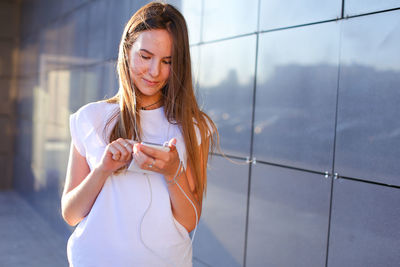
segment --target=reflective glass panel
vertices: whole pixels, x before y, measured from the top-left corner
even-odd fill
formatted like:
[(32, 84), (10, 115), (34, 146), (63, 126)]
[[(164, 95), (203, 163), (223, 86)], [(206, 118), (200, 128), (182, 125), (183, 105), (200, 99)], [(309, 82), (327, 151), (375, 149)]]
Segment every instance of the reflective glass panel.
[(14, 125), (14, 121), (8, 116), (0, 116), (0, 136), (2, 137), (0, 141), (0, 154), (3, 154), (8, 155), (12, 153), (13, 149), (13, 142), (12, 144), (13, 138), (13, 134), (12, 136)]
[(375, 0), (345, 0), (345, 15), (349, 16), (354, 15), (365, 13), (373, 12), (383, 10), (395, 8), (399, 8), (400, 6), (400, 1), (398, 0), (383, 0), (379, 1)]
[[(19, 3), (10, 1), (1, 1), (0, 4), (0, 25), (2, 25), (0, 33), (0, 38), (12, 38), (17, 37), (16, 34), (18, 32), (19, 18)], [(4, 26), (7, 25), (6, 27)]]
[[(131, 7), (132, 15), (139, 9), (143, 6), (152, 1), (150, 0), (129, 0), (131, 3)], [(172, 2), (169, 0), (165, 0), (162, 2)], [(180, 2), (180, 0), (172, 0), (175, 2)]]
[(104, 63), (103, 68), (103, 74), (99, 92), (100, 94), (100, 98), (109, 98), (115, 95), (118, 91), (119, 85), (118, 81), (118, 77), (116, 69), (116, 63), (117, 62), (113, 61), (112, 62), (108, 62)]
[(204, 0), (204, 6), (203, 31), (202, 33), (203, 41), (215, 40), (254, 32), (257, 30), (258, 0), (236, 1), (233, 3), (229, 0), (221, 0), (217, 1), (211, 0)]
[(84, 6), (69, 14), (61, 20), (58, 26), (57, 33), (58, 31), (58, 52), (60, 57), (61, 62), (82, 62), (79, 64), (85, 64), (86, 59), (87, 55), (88, 39), (88, 18), (89, 10), (88, 6)]
[(108, 62), (91, 66), (86, 68), (84, 72), (84, 86), (85, 90), (84, 95), (84, 99), (86, 103), (102, 100), (109, 98), (113, 96), (117, 93), (118, 89), (118, 84), (115, 66), (115, 62)]
[(99, 64), (89, 67), (87, 67), (85, 71), (84, 83), (85, 93), (85, 101), (89, 103), (90, 102), (98, 101), (104, 99), (105, 95), (103, 91), (102, 84), (103, 80), (104, 66), (103, 64)]
[(196, 267), (208, 267), (210, 266), (206, 264), (200, 260), (194, 257), (193, 260), (193, 266)]
[(192, 76), (193, 84), (196, 91), (198, 88), (199, 79), (200, 63), (200, 58), (199, 60), (200, 54), (200, 50), (201, 50), (199, 46), (191, 46), (190, 49), (191, 62)]
[(256, 98), (254, 136), (254, 143), (253, 147), (256, 158), (261, 160), (280, 164), (321, 171), (328, 171), (332, 169), (333, 147), (338, 71), (339, 33), (339, 24), (332, 22), (304, 27), (265, 33), (260, 36), (259, 45)]
[[(11, 77), (13, 73), (13, 69), (8, 66), (12, 66), (13, 62), (13, 57), (12, 57), (14, 46), (13, 42), (7, 41), (1, 41), (0, 39), (0, 77), (3, 76)], [(4, 90), (3, 87), (2, 90)]]
[(191, 44), (200, 42), (201, 26), (202, 3), (202, 1), (184, 0), (167, 0), (166, 2), (173, 5), (182, 13), (185, 18), (187, 25), (189, 36), (189, 43)]
[(400, 248), (400, 233), (399, 229), (400, 207), (400, 189), (354, 181), (343, 179), (337, 179), (334, 183), (330, 234), (328, 266), (336, 267), (347, 266), (357, 267), (374, 266), (398, 266), (400, 259), (399, 246)]
[[(88, 42), (87, 44), (88, 48), (88, 58), (92, 60), (105, 60), (106, 39), (105, 37), (107, 25), (106, 15), (108, 10), (107, 11), (108, 5), (107, 7), (108, 2), (105, 0), (99, 0), (91, 3), (89, 7), (88, 28), (88, 38), (87, 36)], [(116, 39), (115, 42), (119, 42)]]
[(203, 208), (200, 223), (194, 241), (194, 257), (207, 264), (207, 266), (242, 266), (243, 261), (246, 217), (248, 181), (248, 164), (235, 164), (220, 156), (214, 156), (209, 163), (211, 164), (208, 172), (207, 194), (204, 200)]
[(260, 30), (267, 30), (315, 22), (335, 19), (341, 16), (341, 11), (342, 1), (334, 0), (327, 0), (323, 1), (317, 0), (301, 0), (303, 1), (295, 0), (261, 0), (260, 5)]
[(34, 77), (24, 78), (20, 78), (18, 81), (18, 90), (16, 104), (18, 118), (23, 118), (27, 119), (32, 120), (33, 97), (34, 90), (39, 86), (37, 77), (35, 75)]
[[(59, 5), (61, 5), (63, 13), (69, 12), (70, 11), (78, 7), (86, 2), (90, 1), (88, 0), (61, 0)], [(51, 0), (46, 0), (49, 1), (53, 1)]]
[(65, 103), (70, 113), (74, 112), (82, 106), (87, 103), (85, 96), (86, 95), (85, 88), (85, 77), (86, 73), (84, 68), (74, 68), (76, 69), (64, 70), (60, 70), (58, 73), (58, 82), (59, 86), (61, 86), (68, 96), (68, 102)]
[(254, 77), (254, 73), (256, 40), (255, 36), (249, 36), (200, 46), (200, 69), (199, 80), (200, 92), (198, 100), (217, 125), (220, 133), (220, 138), (222, 150), (226, 153), (242, 156), (248, 156), (250, 152), (251, 120)]
[(39, 70), (38, 68), (39, 60), (39, 44), (38, 39), (36, 36), (31, 38), (26, 38), (23, 40), (21, 40), (19, 51), (18, 64), (18, 76), (22, 76), (31, 75), (37, 74)]
[(325, 266), (327, 234), (328, 229), (331, 180), (321, 175), (261, 164), (258, 164), (252, 167), (252, 175), (250, 203), (246, 266)]
[(400, 10), (395, 12), (388, 12), (350, 19), (343, 22), (341, 61), (339, 88), (338, 117), (335, 166), (336, 172), (343, 176), (359, 178), (394, 185), (400, 185), (399, 175), (400, 171), (400, 123), (399, 119), (400, 109), (400, 22)]
[(43, 26), (53, 22), (53, 21), (58, 19), (64, 12), (62, 6), (64, 2), (68, 2), (70, 3), (76, 1), (74, 0), (63, 0), (59, 1), (49, 0), (41, 0), (39, 1), (33, 1), (31, 2), (36, 2), (35, 8), (35, 12), (34, 14), (39, 23), (39, 24)]
[(34, 4), (36, 4), (39, 2), (29, 1), (23, 1), (25, 2), (21, 3), (20, 12), (21, 17), (20, 18), (21, 27), (20, 28), (21, 39), (27, 38), (27, 37), (31, 35), (33, 31), (35, 31), (38, 27), (37, 19), (36, 18), (34, 10), (36, 9)]
[(0, 116), (3, 114), (11, 114), (15, 111), (14, 108), (14, 100), (15, 100), (12, 94), (11, 87), (13, 81), (7, 78), (4, 78), (0, 77)]
[[(65, 34), (65, 31), (60, 28), (61, 23), (57, 22), (44, 28), (42, 28), (39, 34), (39, 45), (38, 52), (39, 50), (38, 61), (38, 65), (36, 71), (42, 74), (48, 71), (61, 67), (62, 62), (68, 61), (64, 55), (67, 53), (65, 46), (60, 46), (60, 36), (63, 36), (62, 34)], [(69, 46), (73, 45), (71, 41)]]
[(31, 166), (33, 141), (32, 138), (32, 126), (33, 124), (31, 119), (21, 118), (16, 122), (16, 130), (14, 152), (15, 152), (14, 157), (13, 180), (13, 188), (18, 191), (29, 192), (33, 190), (34, 177)]
[(106, 0), (107, 3), (106, 22), (107, 20), (105, 40), (106, 44), (106, 50), (105, 57), (108, 59), (117, 59), (118, 55), (118, 50), (123, 31), (126, 24), (130, 18), (136, 11), (132, 7), (133, 5), (130, 0), (121, 0), (117, 1), (111, 0)]

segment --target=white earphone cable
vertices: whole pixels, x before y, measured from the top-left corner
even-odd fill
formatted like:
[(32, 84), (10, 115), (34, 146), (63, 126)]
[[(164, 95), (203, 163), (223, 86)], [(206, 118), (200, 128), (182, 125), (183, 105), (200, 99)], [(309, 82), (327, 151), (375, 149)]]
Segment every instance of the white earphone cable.
[[(149, 192), (150, 198), (149, 203), (141, 219), (139, 227), (139, 233), (140, 239), (145, 248), (152, 252), (155, 255), (161, 259), (165, 262), (170, 265), (175, 266), (171, 261), (165, 258), (160, 255), (155, 251), (152, 249), (144, 242), (142, 232), (142, 225), (145, 217), (150, 209), (150, 208), (152, 204), (152, 188), (150, 180), (148, 174), (145, 174), (146, 179), (149, 187)], [(191, 248), (192, 248), (193, 242), (196, 232), (198, 225), (199, 218), (198, 217), (198, 213), (195, 205), (193, 202), (185, 192), (178, 182), (176, 182), (176, 184), (180, 190), (193, 207), (195, 213), (196, 221), (195, 227), (193, 231), (193, 234), (191, 240), (190, 245), (185, 252), (179, 265), (177, 266), (181, 266)]]
[(172, 266), (176, 266), (175, 265), (165, 258), (160, 255), (146, 244), (143, 239), (142, 232), (142, 225), (145, 217), (150, 209), (150, 208), (152, 204), (152, 188), (149, 176), (145, 172), (144, 176), (145, 175), (147, 182), (149, 186), (149, 190), (150, 198), (149, 203), (141, 219), (141, 221), (139, 227), (139, 233), (140, 239), (145, 248), (161, 259), (168, 264)]

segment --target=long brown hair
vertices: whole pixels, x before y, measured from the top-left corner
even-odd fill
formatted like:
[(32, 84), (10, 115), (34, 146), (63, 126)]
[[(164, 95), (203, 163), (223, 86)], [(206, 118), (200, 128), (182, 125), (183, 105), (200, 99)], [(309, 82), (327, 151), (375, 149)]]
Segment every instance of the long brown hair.
[[(106, 101), (110, 103), (119, 103), (119, 112), (108, 121), (108, 126), (115, 117), (119, 117), (110, 135), (109, 140), (111, 142), (119, 138), (126, 138), (141, 141), (141, 132), (139, 110), (137, 103), (138, 95), (130, 76), (129, 67), (129, 52), (140, 33), (147, 30), (164, 29), (168, 31), (172, 39), (173, 45), (171, 59), (171, 69), (167, 84), (162, 89), (165, 115), (169, 122), (179, 124), (185, 143), (188, 159), (191, 164), (195, 182), (195, 191), (201, 200), (206, 189), (207, 181), (207, 154), (210, 143), (213, 150), (218, 138), (218, 134), (215, 124), (205, 113), (201, 111), (197, 103), (193, 88), (192, 80), (190, 51), (187, 28), (185, 20), (181, 13), (173, 5), (157, 2), (153, 2), (144, 6), (133, 15), (126, 25), (120, 42), (117, 69), (119, 77), (119, 92), (114, 96)], [(198, 145), (195, 127), (197, 127), (202, 143)]]

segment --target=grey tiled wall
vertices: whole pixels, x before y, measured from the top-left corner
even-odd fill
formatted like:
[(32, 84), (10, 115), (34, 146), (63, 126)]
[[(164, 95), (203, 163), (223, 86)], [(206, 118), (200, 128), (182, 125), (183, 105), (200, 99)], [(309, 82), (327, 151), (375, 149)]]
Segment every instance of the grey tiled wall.
[[(400, 107), (400, 2), (396, 0), (377, 1), (343, 0), (253, 0), (249, 1), (207, 0), (171, 0), (184, 14), (189, 26), (193, 71), (199, 102), (219, 126), (222, 152), (217, 150), (210, 163), (208, 190), (202, 217), (194, 243), (194, 266), (397, 266), (400, 261), (400, 212), (399, 208), (400, 188)], [(59, 201), (64, 182), (69, 146), (68, 115), (86, 103), (113, 95), (117, 89), (115, 65), (119, 40), (125, 22), (145, 1), (123, 0), (29, 1), (22, 1), (21, 34), (17, 107), (18, 112), (14, 186), (61, 232), (67, 237), (71, 229), (62, 222), (59, 212)]]

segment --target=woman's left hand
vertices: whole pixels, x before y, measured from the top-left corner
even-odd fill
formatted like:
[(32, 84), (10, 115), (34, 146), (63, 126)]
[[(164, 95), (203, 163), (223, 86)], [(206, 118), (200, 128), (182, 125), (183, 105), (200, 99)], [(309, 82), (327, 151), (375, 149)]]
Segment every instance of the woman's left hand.
[(168, 152), (163, 151), (138, 143), (134, 145), (134, 159), (140, 168), (160, 173), (167, 177), (173, 178), (178, 169), (180, 160), (178, 153), (176, 149), (176, 144), (177, 140), (173, 137), (168, 144), (170, 151)]

